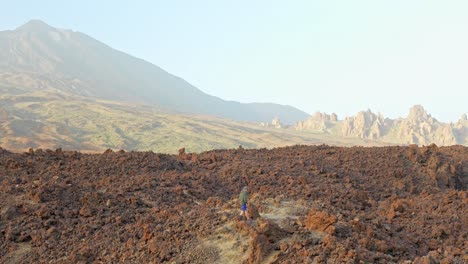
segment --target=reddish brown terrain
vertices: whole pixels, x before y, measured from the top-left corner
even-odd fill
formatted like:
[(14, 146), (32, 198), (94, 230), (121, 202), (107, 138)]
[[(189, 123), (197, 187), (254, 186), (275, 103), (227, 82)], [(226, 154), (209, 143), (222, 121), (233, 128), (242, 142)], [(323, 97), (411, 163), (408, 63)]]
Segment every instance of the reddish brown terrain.
[[(166, 155), (149, 152), (108, 152), (101, 154), (85, 154), (74, 152), (33, 150), (17, 155), (0, 148), (0, 263), (214, 263), (468, 263), (468, 148), (460, 146), (444, 147), (416, 147), (346, 148), (321, 145), (251, 150), (219, 150), (195, 154)], [(245, 180), (249, 184), (251, 211), (256, 220), (249, 222), (239, 219), (237, 196)]]

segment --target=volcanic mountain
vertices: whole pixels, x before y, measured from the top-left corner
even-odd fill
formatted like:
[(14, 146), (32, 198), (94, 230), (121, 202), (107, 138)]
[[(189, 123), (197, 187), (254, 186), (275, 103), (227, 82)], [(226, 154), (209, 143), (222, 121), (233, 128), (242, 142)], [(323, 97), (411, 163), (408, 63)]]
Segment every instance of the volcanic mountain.
[(181, 78), (177, 77), (150, 63), (116, 50), (96, 40), (85, 34), (68, 30), (54, 28), (39, 20), (33, 20), (14, 30), (0, 32), (0, 89), (1, 93), (32, 91), (51, 89), (55, 91), (75, 94), (87, 97), (141, 103), (158, 106), (167, 110), (185, 113), (201, 114), (222, 117), (240, 121), (259, 122), (270, 120), (275, 117), (279, 117), (282, 121), (290, 124), (307, 118), (307, 114), (293, 107), (269, 103), (242, 103), (223, 100), (217, 97), (206, 94)]

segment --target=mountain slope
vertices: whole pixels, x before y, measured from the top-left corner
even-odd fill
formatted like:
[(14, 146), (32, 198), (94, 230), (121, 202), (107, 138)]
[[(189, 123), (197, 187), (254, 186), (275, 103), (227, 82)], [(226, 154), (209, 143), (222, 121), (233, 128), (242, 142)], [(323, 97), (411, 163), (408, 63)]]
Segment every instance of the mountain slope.
[(367, 140), (339, 137), (334, 137), (324, 134), (306, 133), (290, 130), (280, 130), (264, 128), (254, 124), (208, 116), (167, 113), (156, 108), (141, 105), (94, 99), (63, 93), (50, 93), (42, 91), (18, 95), (10, 95), (0, 94), (0, 147), (6, 148), (17, 151), (24, 151), (30, 148), (45, 148), (54, 149), (59, 148), (79, 150), (89, 152), (101, 152), (109, 148), (131, 150), (149, 150), (166, 153), (177, 153), (178, 149), (185, 147), (188, 152), (198, 152), (215, 149), (237, 148), (240, 144), (246, 148), (269, 148), (299, 144), (328, 144), (349, 146), (354, 145), (384, 145), (380, 143), (372, 143)]
[(15, 30), (0, 32), (0, 87), (4, 89), (19, 88), (30, 92), (39, 89), (53, 89), (73, 93), (78, 95), (131, 102), (139, 102), (159, 106), (172, 111), (210, 115), (224, 117), (236, 120), (256, 122), (266, 121), (278, 116), (285, 122), (291, 124), (307, 118), (308, 114), (289, 106), (261, 103), (249, 104), (227, 101), (204, 93), (184, 80), (168, 73), (153, 64), (118, 51), (82, 33), (53, 28), (41, 21), (33, 20)]

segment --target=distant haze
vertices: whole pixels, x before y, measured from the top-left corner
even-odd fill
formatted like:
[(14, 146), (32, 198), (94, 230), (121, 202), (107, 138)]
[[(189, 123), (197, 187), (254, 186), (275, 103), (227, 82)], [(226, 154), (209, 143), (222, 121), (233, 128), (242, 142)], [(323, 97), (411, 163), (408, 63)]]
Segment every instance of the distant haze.
[(307, 112), (336, 112), (340, 118), (368, 108), (390, 117), (405, 116), (412, 104), (421, 104), (436, 118), (442, 121), (456, 121), (462, 113), (467, 112), (468, 84), (468, 1), (311, 1), (181, 1), (150, 1), (137, 5), (129, 1), (20, 1), (4, 1), (0, 14), (0, 31), (15, 28), (32, 19), (41, 19), (52, 25), (84, 32), (117, 49), (147, 60), (184, 79), (205, 92), (225, 99), (246, 102), (270, 102), (291, 105)]
[(32, 20), (15, 30), (0, 31), (0, 95), (12, 93), (45, 92), (73, 94), (90, 98), (97, 98), (149, 104), (154, 106), (163, 108), (167, 111), (209, 115), (223, 117), (241, 121), (258, 122), (266, 122), (278, 117), (288, 125), (308, 118), (308, 114), (290, 106), (268, 103), (242, 103), (224, 100), (204, 93), (181, 78), (170, 74), (155, 65), (116, 50), (82, 33), (52, 27), (39, 20)]

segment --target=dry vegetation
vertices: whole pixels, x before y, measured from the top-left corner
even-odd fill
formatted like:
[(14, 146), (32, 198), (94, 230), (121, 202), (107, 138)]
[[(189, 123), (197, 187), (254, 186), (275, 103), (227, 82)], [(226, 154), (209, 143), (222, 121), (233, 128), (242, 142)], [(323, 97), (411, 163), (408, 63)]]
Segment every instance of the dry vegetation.
[(58, 93), (37, 92), (23, 95), (0, 95), (1, 108), (6, 112), (6, 117), (0, 119), (0, 145), (11, 150), (25, 151), (31, 147), (40, 148), (79, 150), (89, 152), (101, 152), (109, 148), (117, 150), (121, 149), (146, 151), (150, 150), (162, 153), (177, 153), (178, 149), (184, 147), (191, 152), (198, 152), (216, 149), (236, 148), (240, 145), (247, 148), (269, 148), (299, 144), (319, 144), (323, 143), (348, 146), (355, 145), (383, 145), (383, 143), (373, 143), (369, 140), (341, 137), (335, 137), (328, 134), (264, 128), (254, 123), (238, 122), (226, 119), (197, 115), (188, 115), (166, 112), (161, 110), (140, 105), (121, 103), (110, 101), (94, 100)]

